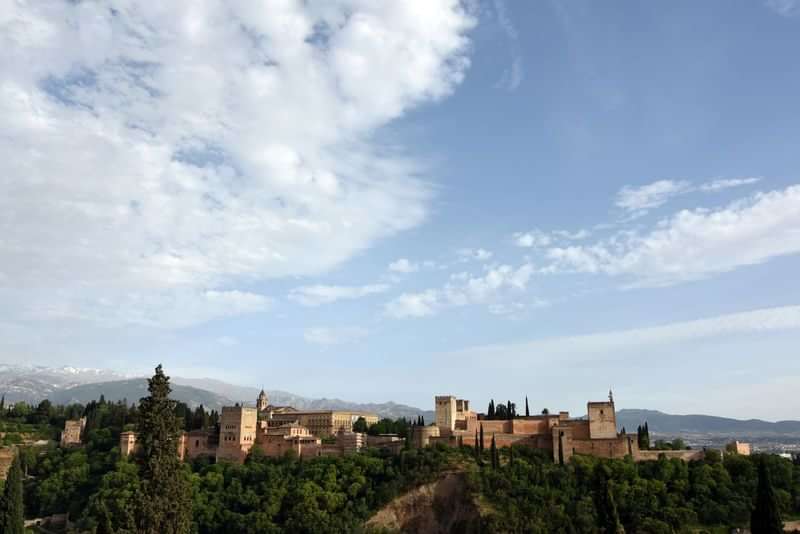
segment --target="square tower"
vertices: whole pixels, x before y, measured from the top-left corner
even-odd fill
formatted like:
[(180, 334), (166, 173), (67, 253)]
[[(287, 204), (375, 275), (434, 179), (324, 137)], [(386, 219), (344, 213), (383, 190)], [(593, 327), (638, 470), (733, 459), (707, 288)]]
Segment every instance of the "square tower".
[(223, 407), (220, 416), (220, 427), (219, 444), (216, 456), (218, 460), (243, 461), (256, 439), (257, 421), (257, 408), (236, 405), (231, 407)]
[(455, 424), (457, 412), (457, 399), (453, 396), (435, 396), (435, 407), (436, 425), (445, 436), (447, 432), (452, 432), (455, 428)]
[(589, 422), (589, 435), (590, 439), (615, 439), (617, 436), (617, 428), (614, 404), (612, 400), (607, 402), (589, 402), (587, 406), (587, 410)]

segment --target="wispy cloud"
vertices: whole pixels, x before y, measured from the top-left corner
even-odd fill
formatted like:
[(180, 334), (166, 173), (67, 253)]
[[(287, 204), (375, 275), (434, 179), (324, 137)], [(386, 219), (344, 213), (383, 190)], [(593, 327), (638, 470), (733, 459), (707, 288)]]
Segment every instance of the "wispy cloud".
[(546, 253), (558, 268), (585, 272), (632, 276), (638, 285), (665, 285), (702, 278), (711, 274), (729, 271), (742, 266), (761, 263), (777, 256), (800, 253), (800, 184), (782, 190), (758, 194), (716, 210), (702, 209), (684, 210), (656, 224), (654, 229), (644, 234), (625, 232), (591, 245), (553, 248)]
[(534, 229), (526, 232), (518, 232), (513, 235), (514, 244), (519, 247), (526, 248), (543, 248), (548, 247), (562, 241), (575, 241), (585, 239), (591, 235), (591, 232), (585, 229), (572, 232), (565, 230), (558, 230), (550, 232), (546, 232), (538, 229)]
[(476, 249), (466, 248), (462, 248), (457, 251), (458, 256), (459, 256), (464, 260), (487, 261), (492, 258), (493, 254), (491, 251), (481, 248)]
[(509, 42), (511, 58), (511, 63), (509, 67), (504, 70), (500, 78), (495, 84), (495, 88), (504, 89), (510, 91), (516, 90), (521, 84), (525, 76), (524, 63), (518, 42), (519, 34), (513, 22), (508, 6), (504, 0), (494, 0), (494, 8), (497, 24), (506, 36)]
[(778, 14), (785, 17), (792, 17), (800, 14), (800, 0), (766, 0), (766, 6)]
[(662, 206), (674, 197), (698, 191), (705, 192), (716, 192), (731, 188), (754, 184), (760, 181), (760, 178), (750, 177), (746, 178), (718, 179), (696, 185), (686, 180), (660, 180), (641, 186), (625, 186), (617, 194), (615, 202), (616, 206), (636, 216), (645, 214), (648, 210)]
[(361, 286), (348, 286), (316, 285), (299, 287), (292, 290), (287, 298), (304, 306), (314, 307), (335, 302), (341, 300), (350, 300), (357, 299), (385, 292), (391, 287), (386, 284), (372, 284)]
[(352, 343), (363, 339), (368, 336), (369, 332), (367, 329), (356, 327), (317, 327), (306, 329), (304, 333), (304, 339), (307, 343), (325, 346), (331, 346)]
[(480, 355), (491, 360), (497, 357), (510, 364), (516, 358), (516, 363), (527, 366), (532, 365), (531, 356), (536, 355), (544, 361), (584, 360), (594, 355), (603, 359), (613, 359), (617, 353), (626, 357), (633, 353), (639, 354), (648, 347), (654, 347), (729, 335), (771, 332), (800, 329), (800, 306), (793, 305), (742, 312), (689, 321), (671, 323), (656, 326), (583, 335), (548, 338), (523, 343), (491, 345), (475, 347), (458, 352)]

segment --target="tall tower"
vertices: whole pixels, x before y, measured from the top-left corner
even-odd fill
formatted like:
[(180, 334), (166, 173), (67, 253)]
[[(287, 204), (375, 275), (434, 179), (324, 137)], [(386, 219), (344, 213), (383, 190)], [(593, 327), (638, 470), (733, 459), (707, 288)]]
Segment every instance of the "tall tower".
[(257, 400), (256, 406), (259, 413), (265, 412), (268, 406), (268, 398), (264, 390), (262, 389), (259, 394)]

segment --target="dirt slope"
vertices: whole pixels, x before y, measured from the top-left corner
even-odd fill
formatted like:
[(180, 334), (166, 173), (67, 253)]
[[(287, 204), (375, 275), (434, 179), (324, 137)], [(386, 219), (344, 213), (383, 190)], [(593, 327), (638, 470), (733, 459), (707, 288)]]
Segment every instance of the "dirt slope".
[(457, 533), (470, 534), (479, 532), (480, 516), (478, 509), (468, 490), (466, 476), (463, 472), (451, 472), (445, 474), (436, 482), (419, 487), (395, 499), (372, 517), (366, 525), (368, 531), (387, 532), (403, 532), (423, 534), (434, 534)]

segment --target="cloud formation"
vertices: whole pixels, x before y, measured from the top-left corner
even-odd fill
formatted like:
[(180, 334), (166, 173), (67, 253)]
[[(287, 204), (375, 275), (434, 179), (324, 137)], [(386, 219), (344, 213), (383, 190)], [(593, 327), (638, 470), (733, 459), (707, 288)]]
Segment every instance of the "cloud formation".
[(289, 299), (304, 306), (314, 307), (335, 302), (341, 300), (351, 300), (382, 293), (388, 290), (390, 286), (386, 284), (373, 284), (361, 286), (348, 286), (316, 285), (299, 287), (292, 290), (289, 295)]
[[(177, 315), (194, 306), (204, 306), (204, 312), (190, 315), (199, 321), (228, 313), (207, 295), (234, 290), (240, 281), (322, 273), (379, 239), (419, 224), (425, 218), (430, 190), (418, 177), (420, 170), (412, 160), (371, 142), (371, 132), (421, 103), (446, 97), (461, 80), (468, 65), (466, 33), (476, 22), (457, 0), (381, 4), (356, 0), (270, 4), (213, 0), (160, 3), (130, 1), (116, 2), (10, 3), (0, 21), (0, 131), (0, 184), (0, 291), (10, 308), (44, 319), (53, 311), (81, 319), (102, 319), (108, 308), (116, 309), (119, 322)], [(237, 309), (262, 309), (266, 296), (252, 296), (260, 304)], [(150, 302), (164, 302), (165, 308), (149, 306)]]
[(629, 275), (635, 279), (637, 285), (665, 285), (702, 278), (714, 273), (730, 271), (742, 266), (761, 263), (777, 256), (800, 253), (800, 184), (782, 190), (760, 193), (717, 210), (701, 209), (683, 210), (671, 217), (661, 221), (648, 233), (624, 232), (589, 246), (574, 246), (550, 249), (547, 253), (557, 269), (614, 275)]
[(385, 315), (400, 319), (433, 315), (445, 308), (490, 303), (495, 305), (493, 313), (500, 309), (500, 303), (494, 302), (508, 292), (519, 294), (527, 289), (528, 282), (535, 271), (533, 265), (526, 263), (516, 268), (509, 265), (500, 265), (488, 267), (482, 276), (474, 276), (464, 272), (454, 274), (442, 288), (413, 293), (404, 293), (388, 302), (384, 308)]
[(659, 180), (639, 187), (625, 186), (618, 192), (615, 202), (616, 206), (636, 215), (643, 215), (649, 210), (663, 205), (673, 198), (678, 196), (697, 191), (706, 192), (717, 192), (725, 189), (753, 184), (759, 182), (761, 178), (750, 177), (746, 178), (718, 179), (703, 183), (697, 186), (686, 180)]

